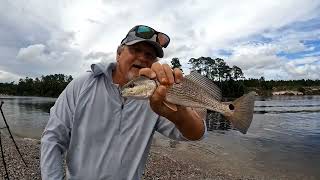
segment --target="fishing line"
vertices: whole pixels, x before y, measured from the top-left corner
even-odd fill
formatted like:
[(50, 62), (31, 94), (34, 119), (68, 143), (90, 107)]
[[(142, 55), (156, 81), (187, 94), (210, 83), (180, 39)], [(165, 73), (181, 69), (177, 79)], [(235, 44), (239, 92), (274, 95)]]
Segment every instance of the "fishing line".
[[(0, 109), (1, 113), (6, 126), (5, 128), (7, 129), (10, 135), (10, 137), (12, 140), (15, 146), (17, 151), (26, 167), (28, 167), (24, 159), (23, 158), (23, 157), (14, 139), (14, 137), (13, 137), (8, 124), (4, 115), (2, 108), (2, 106), (4, 102), (2, 101), (1, 100)], [(9, 179), (9, 176), (8, 175), (5, 161), (4, 156), (2, 145), (1, 138), (1, 132), (0, 135), (0, 141), (1, 151), (3, 162), (5, 167), (6, 175), (7, 179)]]
[(2, 158), (3, 163), (5, 171), (5, 177), (4, 178), (9, 180), (9, 177), (6, 164), (4, 154), (3, 145), (2, 147), (1, 133), (1, 129), (0, 132), (0, 146)]

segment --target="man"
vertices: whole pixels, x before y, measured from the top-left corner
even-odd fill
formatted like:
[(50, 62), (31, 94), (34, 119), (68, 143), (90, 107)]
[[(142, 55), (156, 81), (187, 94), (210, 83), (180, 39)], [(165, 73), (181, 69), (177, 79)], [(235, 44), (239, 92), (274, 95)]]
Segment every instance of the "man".
[[(72, 81), (61, 94), (50, 111), (50, 118), (41, 138), (41, 173), (43, 179), (63, 179), (63, 169), (64, 155), (66, 151), (67, 179), (74, 179), (93, 180), (100, 179), (141, 179), (144, 169), (154, 132), (157, 131), (166, 136), (178, 140), (198, 140), (202, 138), (206, 131), (204, 122), (195, 111), (188, 107), (178, 106), (178, 110), (174, 111), (163, 104), (167, 88), (174, 83), (179, 83), (182, 78), (182, 72), (178, 69), (171, 70), (170, 65), (157, 63), (157, 57), (163, 58), (163, 47), (167, 46), (170, 40), (168, 36), (147, 26), (139, 25), (131, 29), (118, 47), (116, 61), (106, 64), (95, 64), (91, 65), (92, 72), (87, 73)], [(119, 92), (120, 88), (130, 80), (142, 74), (152, 79), (157, 79), (161, 84), (155, 91), (150, 101), (130, 99), (124, 99)]]

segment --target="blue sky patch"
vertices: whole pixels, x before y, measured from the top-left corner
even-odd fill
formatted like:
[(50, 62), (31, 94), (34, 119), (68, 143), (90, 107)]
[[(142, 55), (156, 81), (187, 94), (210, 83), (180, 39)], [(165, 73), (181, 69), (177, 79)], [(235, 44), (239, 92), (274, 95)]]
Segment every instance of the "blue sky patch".
[(320, 40), (304, 40), (306, 41), (301, 41), (306, 47), (311, 48), (312, 48), (312, 50), (308, 50), (294, 53), (290, 53), (282, 52), (278, 53), (277, 56), (289, 58), (287, 59), (293, 59), (302, 58), (308, 56), (314, 56), (312, 55), (320, 51)]
[(227, 57), (232, 55), (232, 51), (230, 50), (221, 49), (219, 50), (218, 51), (218, 55), (221, 56), (227, 56)]

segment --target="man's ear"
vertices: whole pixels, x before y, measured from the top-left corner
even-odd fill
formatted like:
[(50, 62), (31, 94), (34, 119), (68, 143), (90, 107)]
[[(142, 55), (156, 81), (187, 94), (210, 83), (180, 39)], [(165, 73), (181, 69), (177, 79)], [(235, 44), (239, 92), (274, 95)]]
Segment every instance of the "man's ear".
[(120, 45), (119, 47), (118, 45), (117, 52), (117, 56), (119, 56), (123, 50), (124, 48), (124, 46)]
[(118, 62), (118, 59), (120, 56), (123, 49), (123, 47), (119, 46), (118, 46), (117, 50), (117, 54), (116, 59)]
[(118, 53), (117, 51), (116, 60), (117, 61), (119, 61), (120, 55), (122, 53)]

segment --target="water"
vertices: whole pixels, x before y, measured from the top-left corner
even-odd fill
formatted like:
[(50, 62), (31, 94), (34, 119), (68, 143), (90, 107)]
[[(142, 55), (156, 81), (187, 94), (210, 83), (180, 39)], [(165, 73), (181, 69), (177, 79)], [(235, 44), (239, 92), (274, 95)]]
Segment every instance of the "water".
[(251, 136), (256, 141), (260, 141), (262, 145), (268, 147), (268, 143), (279, 144), (278, 151), (285, 152), (298, 151), (304, 154), (302, 159), (315, 158), (319, 160), (318, 166), (320, 170), (320, 96), (308, 96), (294, 97), (274, 97), (270, 99), (261, 99), (255, 103), (255, 108), (254, 121), (249, 132), (249, 137)]
[[(231, 130), (227, 131), (215, 130), (208, 132), (208, 138), (200, 142), (192, 143), (192, 147), (184, 143), (177, 144), (175, 148), (189, 150), (194, 146), (205, 151), (199, 151), (204, 154), (207, 164), (214, 167), (218, 166), (229, 170), (229, 172), (235, 173), (241, 176), (253, 176), (257, 179), (320, 179), (320, 96), (277, 96), (264, 98), (262, 97), (257, 97), (255, 104), (253, 120), (248, 132), (244, 135), (239, 132)], [(166, 147), (170, 148), (172, 144), (167, 143)]]
[(272, 171), (279, 171), (279, 173), (296, 173), (303, 177), (315, 177), (320, 178), (320, 100), (320, 96), (277, 96), (279, 97), (265, 98), (260, 98), (255, 104), (255, 112), (252, 125), (247, 135), (241, 137), (242, 142), (245, 140), (253, 144), (248, 150), (256, 153), (256, 161), (260, 161), (260, 164), (263, 168), (270, 167)]
[[(320, 96), (280, 96), (266, 98), (258, 97), (255, 103), (255, 112), (251, 126), (245, 136), (240, 133), (235, 131), (217, 131), (209, 132), (209, 136), (206, 140), (202, 142), (202, 148), (212, 149), (218, 146), (222, 146), (224, 153), (238, 161), (233, 165), (243, 169), (246, 165), (250, 169), (257, 169), (270, 174), (274, 173), (277, 177), (284, 174), (293, 177), (303, 178), (308, 177), (313, 177), (320, 178)], [(55, 102), (56, 98), (30, 97), (1, 97), (0, 100), (4, 102), (3, 106), (3, 110), (9, 125), (14, 134), (19, 136), (39, 139), (49, 117), (49, 109)], [(1, 128), (5, 124), (0, 120)]]
[(217, 136), (217, 132), (209, 132), (209, 138), (206, 140), (206, 144), (214, 146), (217, 142), (221, 142), (224, 150), (230, 154), (237, 154), (239, 157), (239, 168), (243, 168), (244, 164), (250, 167), (248, 169), (253, 168), (270, 176), (278, 177), (280, 176), (284, 179), (320, 179), (320, 96), (276, 96), (266, 98), (258, 97), (255, 103), (255, 111), (252, 123), (246, 135), (233, 131), (228, 131), (221, 135)]
[[(0, 101), (4, 102), (2, 109), (4, 113), (6, 119), (11, 131), (18, 136), (39, 139), (41, 136), (43, 129), (44, 129), (49, 117), (49, 109), (53, 106), (56, 99), (55, 98), (37, 97), (29, 97), (11, 96), (6, 97), (0, 97)], [(6, 127), (2, 117), (1, 116), (0, 125), (2, 127)]]

